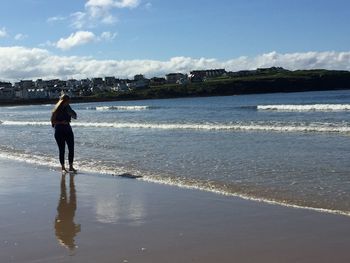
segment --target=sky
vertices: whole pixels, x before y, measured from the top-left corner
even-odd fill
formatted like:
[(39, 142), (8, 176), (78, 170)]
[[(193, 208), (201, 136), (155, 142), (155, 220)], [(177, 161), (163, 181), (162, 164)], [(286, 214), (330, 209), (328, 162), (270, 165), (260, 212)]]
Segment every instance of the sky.
[(22, 79), (52, 78), (75, 79), (110, 76), (131, 78), (136, 74), (143, 74), (147, 77), (162, 76), (171, 72), (187, 72), (197, 69), (224, 68), (229, 71), (249, 70), (263, 67), (280, 66), (291, 70), (323, 68), (327, 69), (350, 70), (350, 1), (346, 0), (200, 0), (62, 0), (58, 1), (42, 0), (1, 0), (0, 14), (0, 80), (15, 82)]

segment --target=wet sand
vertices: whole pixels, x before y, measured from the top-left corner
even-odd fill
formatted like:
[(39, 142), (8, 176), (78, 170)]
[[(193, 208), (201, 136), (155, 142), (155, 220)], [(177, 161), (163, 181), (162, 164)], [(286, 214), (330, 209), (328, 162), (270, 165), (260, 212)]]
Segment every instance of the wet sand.
[(68, 174), (63, 181), (60, 173), (44, 167), (37, 167), (27, 164), (0, 159), (0, 262), (185, 262), (257, 262), (261, 263), (286, 262), (338, 262), (350, 262), (350, 217), (322, 213), (300, 209), (289, 208), (222, 196), (212, 193), (144, 182), (138, 180), (91, 174), (79, 174), (71, 178)]

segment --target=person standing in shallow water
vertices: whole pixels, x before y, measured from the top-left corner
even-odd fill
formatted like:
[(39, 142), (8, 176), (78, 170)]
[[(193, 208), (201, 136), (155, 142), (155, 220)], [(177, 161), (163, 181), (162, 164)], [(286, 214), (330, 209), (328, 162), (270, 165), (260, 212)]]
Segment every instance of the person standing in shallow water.
[(69, 104), (70, 100), (69, 95), (62, 95), (52, 111), (51, 120), (52, 127), (56, 130), (54, 136), (58, 146), (59, 150), (59, 158), (62, 170), (62, 172), (68, 172), (65, 166), (65, 144), (67, 144), (69, 153), (68, 155), (69, 167), (69, 172), (76, 172), (73, 166), (74, 156), (74, 135), (70, 124), (71, 118), (76, 119), (77, 115), (75, 111), (71, 108)]

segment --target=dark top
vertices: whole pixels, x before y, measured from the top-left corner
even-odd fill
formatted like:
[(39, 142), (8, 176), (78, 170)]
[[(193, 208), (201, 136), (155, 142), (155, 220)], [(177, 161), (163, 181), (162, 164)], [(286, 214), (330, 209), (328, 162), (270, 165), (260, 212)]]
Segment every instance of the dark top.
[(77, 115), (75, 111), (69, 106), (71, 105), (68, 105), (58, 109), (54, 115), (52, 120), (53, 122), (53, 127), (56, 121), (57, 122), (67, 122), (68, 125), (71, 121), (71, 118)]

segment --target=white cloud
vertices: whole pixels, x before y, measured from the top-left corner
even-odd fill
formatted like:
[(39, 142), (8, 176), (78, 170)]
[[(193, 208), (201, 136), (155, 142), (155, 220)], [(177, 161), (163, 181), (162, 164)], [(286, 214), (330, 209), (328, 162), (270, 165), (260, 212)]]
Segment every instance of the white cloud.
[(61, 16), (57, 16), (53, 17), (49, 17), (47, 20), (48, 23), (52, 23), (66, 20), (68, 18)]
[(56, 47), (56, 43), (54, 43), (50, 41), (46, 41), (46, 42), (39, 44), (39, 47), (45, 48), (46, 47)]
[(70, 15), (71, 21), (71, 26), (76, 29), (89, 28), (94, 28), (100, 23), (107, 25), (111, 25), (114, 24), (118, 21), (117, 17), (113, 16), (108, 9), (93, 7), (89, 9), (85, 12), (76, 12)]
[(140, 0), (88, 0), (85, 6), (89, 8), (91, 7), (106, 8), (111, 8), (115, 7), (120, 8), (134, 8), (140, 5)]
[(20, 33), (15, 35), (14, 39), (18, 41), (21, 41), (27, 38), (29, 36)]
[(135, 7), (139, 6), (140, 2), (139, 0), (121, 0), (119, 1), (114, 1), (114, 6), (120, 8), (137, 8)]
[(13, 81), (20, 79), (34, 79), (41, 78), (45, 79), (56, 78), (66, 79), (70, 78), (74, 78), (78, 79), (95, 77), (112, 76), (123, 78), (127, 77), (131, 78), (136, 74), (142, 73), (148, 77), (159, 76), (163, 76), (167, 73), (174, 72), (180, 72), (187, 73), (192, 70), (199, 69), (224, 68), (227, 70), (235, 71), (249, 69), (255, 69), (259, 67), (281, 66), (285, 68), (293, 70), (300, 69), (309, 69), (322, 68), (327, 69), (350, 70), (350, 52), (320, 52), (292, 53), (282, 54), (274, 52), (263, 54), (252, 58), (246, 57), (241, 57), (224, 61), (213, 59), (202, 58), (198, 59), (187, 57), (175, 57), (166, 61), (150, 60), (98, 60), (86, 57), (66, 56), (57, 56), (44, 49), (31, 49), (23, 47), (0, 47), (0, 75), (2, 79)]
[(80, 29), (84, 27), (87, 23), (88, 19), (87, 16), (87, 14), (83, 12), (75, 12), (70, 15), (72, 21), (71, 25), (73, 28)]
[(86, 4), (84, 5), (87, 7), (109, 7), (113, 6), (114, 2), (113, 0), (88, 0)]
[[(24, 34), (19, 33), (17, 34), (13, 37), (15, 39), (13, 40), (19, 41), (23, 40), (28, 37), (28, 36)], [(5, 27), (1, 27), (3, 28), (0, 28), (0, 38), (7, 37), (11, 36), (7, 33), (7, 29)], [(12, 39), (12, 36), (11, 37)]]
[(118, 21), (117, 17), (113, 14), (113, 10), (117, 8), (121, 9), (124, 8), (128, 8), (132, 9), (138, 7), (140, 4), (140, 0), (87, 0), (84, 12), (81, 11), (71, 14), (71, 20), (72, 18), (71, 26), (77, 29), (81, 29), (85, 27), (91, 28), (96, 26), (100, 23), (109, 25), (114, 24)]
[(69, 37), (65, 38), (61, 38), (56, 44), (56, 47), (63, 50), (68, 50), (74, 47), (78, 46), (83, 45), (96, 40), (96, 35), (95, 37), (94, 33), (87, 31), (79, 31), (75, 33), (72, 33)]
[(4, 37), (8, 36), (7, 31), (5, 27), (1, 27), (3, 28), (0, 28), (0, 38), (3, 37)]
[(53, 43), (50, 41), (48, 41), (40, 45), (42, 47), (48, 47), (53, 46), (60, 49), (65, 51), (77, 46), (79, 46), (87, 44), (91, 42), (98, 41), (111, 41), (115, 39), (117, 35), (117, 33), (107, 32), (103, 32), (100, 36), (96, 36), (93, 32), (87, 31), (77, 31), (79, 32), (72, 33), (69, 37), (65, 38), (61, 38), (57, 43)]
[(280, 66), (289, 69), (293, 70), (300, 69), (318, 69), (322, 68), (329, 69), (339, 69), (350, 70), (350, 52), (341, 52), (330, 51), (326, 52), (314, 52), (292, 53), (280, 54), (282, 53), (272, 52), (260, 55), (253, 58), (246, 57), (242, 57), (235, 59), (227, 61), (223, 64), (227, 68), (231, 70), (238, 70), (242, 68), (249, 69), (253, 69), (261, 67), (265, 67)]
[(114, 40), (117, 36), (117, 33), (105, 32), (103, 32), (100, 37), (101, 40), (110, 41)]

